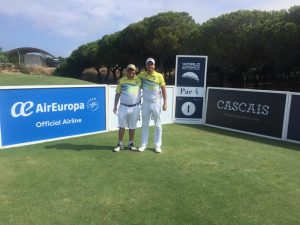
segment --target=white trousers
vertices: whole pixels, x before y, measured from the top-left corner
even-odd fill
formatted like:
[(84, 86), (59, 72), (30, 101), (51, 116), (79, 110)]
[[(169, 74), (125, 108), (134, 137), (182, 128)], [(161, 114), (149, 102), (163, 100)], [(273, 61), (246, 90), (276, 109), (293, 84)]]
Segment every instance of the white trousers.
[(155, 127), (154, 134), (154, 143), (155, 147), (160, 147), (162, 143), (162, 134), (161, 115), (161, 106), (160, 101), (158, 102), (153, 103), (151, 102), (143, 101), (142, 106), (142, 138), (141, 143), (142, 145), (146, 145), (148, 144), (149, 130), (149, 125), (151, 114), (155, 122), (154, 123)]

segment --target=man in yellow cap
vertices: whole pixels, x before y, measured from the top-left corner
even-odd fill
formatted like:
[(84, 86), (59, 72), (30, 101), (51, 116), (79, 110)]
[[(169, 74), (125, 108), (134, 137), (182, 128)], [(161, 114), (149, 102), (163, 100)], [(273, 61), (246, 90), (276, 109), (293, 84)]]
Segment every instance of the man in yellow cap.
[[(137, 150), (133, 143), (134, 139), (135, 131), (136, 128), (140, 110), (140, 96), (141, 80), (135, 75), (136, 67), (132, 64), (127, 65), (127, 75), (121, 78), (118, 83), (116, 90), (113, 112), (118, 115), (118, 121), (119, 131), (118, 136), (119, 140), (117, 145), (113, 151), (118, 152), (123, 149), (123, 139), (125, 132), (125, 128), (128, 127), (129, 129), (129, 137), (128, 150)], [(119, 108), (117, 107), (120, 99), (120, 104)]]
[[(154, 120), (155, 125), (154, 136), (154, 140), (155, 150), (157, 153), (161, 153), (162, 136), (161, 113), (161, 107), (165, 112), (167, 108), (167, 95), (165, 85), (166, 85), (162, 74), (155, 71), (155, 60), (152, 58), (148, 58), (146, 61), (146, 67), (147, 71), (141, 72), (138, 76), (142, 81), (143, 98), (142, 107), (142, 136), (141, 145), (138, 149), (138, 151), (143, 152), (146, 148), (148, 143), (149, 129), (149, 124), (151, 113)], [(161, 96), (163, 99), (163, 105), (161, 105)]]

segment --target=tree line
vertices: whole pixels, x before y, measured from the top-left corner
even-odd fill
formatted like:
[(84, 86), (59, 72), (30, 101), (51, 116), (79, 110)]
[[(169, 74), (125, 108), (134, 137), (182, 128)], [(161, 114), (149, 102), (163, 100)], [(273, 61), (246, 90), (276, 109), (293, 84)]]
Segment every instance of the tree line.
[(300, 6), (294, 6), (287, 10), (274, 11), (242, 10), (222, 15), (211, 19), (201, 24), (196, 23), (192, 17), (186, 12), (170, 12), (160, 13), (154, 16), (146, 18), (139, 22), (131, 24), (121, 31), (105, 36), (98, 40), (82, 45), (71, 53), (69, 57), (61, 61), (60, 66), (55, 70), (56, 75), (81, 78), (84, 70), (88, 68), (94, 68), (97, 73), (99, 83), (108, 83), (109, 77), (115, 84), (128, 63), (135, 63), (140, 70), (144, 69), (145, 59), (150, 56), (156, 59), (158, 70), (163, 73), (168, 84), (174, 84), (174, 72), (176, 55), (208, 55), (207, 86), (264, 88), (283, 89), (288, 88), (289, 90), (300, 89)]
[(2, 51), (2, 47), (0, 47), (0, 63), (8, 63), (9, 61), (7, 55)]

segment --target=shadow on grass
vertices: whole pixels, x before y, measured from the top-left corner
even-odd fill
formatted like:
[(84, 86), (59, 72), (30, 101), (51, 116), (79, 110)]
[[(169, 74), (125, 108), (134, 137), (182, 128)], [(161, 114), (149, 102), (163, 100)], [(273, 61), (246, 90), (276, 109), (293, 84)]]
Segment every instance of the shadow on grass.
[[(147, 151), (149, 151), (156, 154), (160, 154), (156, 152), (155, 148), (147, 148), (146, 152)], [(163, 148), (162, 146), (162, 150), (163, 152)]]
[(299, 151), (300, 151), (300, 145), (295, 143), (288, 142), (280, 140), (270, 139), (249, 134), (240, 133), (233, 131), (223, 129), (219, 128), (210, 127), (205, 125), (194, 125), (182, 124), (178, 124), (178, 125), (192, 128), (217, 134), (236, 138), (247, 140), (260, 143), (263, 144), (271, 145), (276, 147), (280, 147), (288, 150)]
[[(64, 144), (57, 144), (49, 145), (45, 146), (45, 149), (65, 150), (81, 151), (92, 150), (103, 150), (112, 151), (114, 146), (110, 146), (92, 145), (86, 145), (74, 144), (66, 143)], [(148, 148), (147, 150), (157, 154), (154, 148)], [(122, 151), (130, 151), (125, 147), (126, 148)], [(129, 152), (133, 152), (138, 153), (138, 151), (131, 151)]]
[(90, 150), (105, 150), (112, 151), (113, 146), (109, 146), (93, 145), (88, 145), (72, 144), (67, 143), (63, 144), (59, 144), (49, 145), (45, 146), (45, 149), (50, 149), (67, 150), (79, 151)]

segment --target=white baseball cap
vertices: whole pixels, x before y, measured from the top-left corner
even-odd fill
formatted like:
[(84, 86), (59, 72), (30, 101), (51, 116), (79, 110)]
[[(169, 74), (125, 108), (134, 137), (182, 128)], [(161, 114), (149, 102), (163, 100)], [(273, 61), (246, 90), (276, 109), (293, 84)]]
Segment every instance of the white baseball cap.
[(154, 64), (155, 64), (155, 60), (153, 58), (149, 58), (146, 60), (146, 64), (149, 64), (147, 63), (152, 62)]
[(127, 69), (134, 69), (132, 70), (136, 71), (136, 68), (134, 64), (129, 64), (127, 67)]

